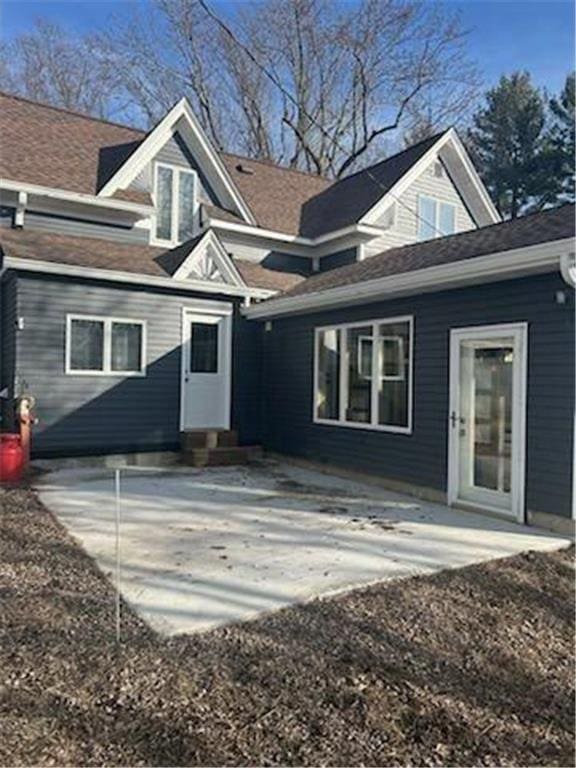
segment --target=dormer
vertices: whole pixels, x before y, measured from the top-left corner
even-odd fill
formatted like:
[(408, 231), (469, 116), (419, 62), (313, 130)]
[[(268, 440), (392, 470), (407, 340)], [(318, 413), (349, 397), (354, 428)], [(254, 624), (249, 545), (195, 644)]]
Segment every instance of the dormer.
[(200, 205), (204, 204), (230, 212), (245, 224), (255, 225), (256, 221), (219, 156), (195, 118), (186, 99), (182, 99), (157, 125), (100, 190), (99, 196), (110, 197), (120, 190), (146, 192), (152, 196), (155, 212), (149, 223), (151, 245), (174, 247), (198, 235), (201, 231)]

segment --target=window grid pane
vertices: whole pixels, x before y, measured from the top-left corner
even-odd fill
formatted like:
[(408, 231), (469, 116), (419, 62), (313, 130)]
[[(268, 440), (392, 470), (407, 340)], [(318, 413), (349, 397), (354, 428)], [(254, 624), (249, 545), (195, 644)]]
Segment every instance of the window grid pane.
[(352, 422), (370, 423), (372, 415), (371, 399), (372, 357), (372, 328), (368, 326), (348, 328), (347, 337), (347, 362), (348, 386), (346, 408), (346, 420)]
[(436, 233), (436, 224), (437, 204), (435, 199), (422, 196), (418, 200), (418, 213), (419, 217), (418, 224), (418, 234), (419, 240), (427, 240), (435, 237)]
[(455, 232), (455, 208), (452, 204), (446, 203), (440, 203), (439, 212), (439, 228), (442, 235), (448, 235)]
[(317, 381), (318, 385), (317, 398), (317, 418), (336, 420), (339, 418), (340, 400), (339, 388), (341, 336), (339, 331), (332, 329), (320, 332), (318, 339), (318, 366)]
[(204, 323), (192, 322), (190, 330), (190, 373), (218, 373), (218, 324), (214, 323), (210, 324)]
[(157, 221), (156, 234), (157, 238), (165, 240), (171, 240), (172, 236), (173, 202), (173, 171), (169, 168), (159, 166), (157, 169), (157, 188), (156, 192), (157, 200)]
[(192, 173), (184, 172), (180, 172), (179, 177), (179, 202), (178, 213), (179, 217), (178, 236), (179, 241), (184, 241), (189, 239), (193, 236), (194, 214), (195, 178)]
[(102, 371), (104, 364), (104, 321), (73, 319), (71, 323), (70, 354), (70, 369), (77, 371)]
[(386, 426), (409, 427), (408, 416), (409, 382), (406, 372), (409, 370), (410, 326), (408, 322), (395, 323), (379, 324), (379, 333), (381, 349), (380, 364), (381, 371), (378, 380), (378, 424)]
[(113, 322), (111, 332), (111, 370), (115, 372), (137, 372), (141, 370), (142, 366), (142, 325), (135, 323), (123, 323)]

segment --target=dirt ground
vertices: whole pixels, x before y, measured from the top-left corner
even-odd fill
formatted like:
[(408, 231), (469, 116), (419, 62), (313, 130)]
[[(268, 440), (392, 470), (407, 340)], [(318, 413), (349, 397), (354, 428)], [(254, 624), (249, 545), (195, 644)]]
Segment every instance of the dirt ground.
[(361, 589), (343, 596), (286, 609), (254, 621), (190, 637), (158, 638), (127, 608), (123, 610), (123, 643), (118, 650), (114, 640), (114, 593), (106, 579), (29, 490), (0, 491), (0, 765), (426, 765), (574, 765), (573, 555), (570, 550), (551, 554), (531, 553), (478, 566)]

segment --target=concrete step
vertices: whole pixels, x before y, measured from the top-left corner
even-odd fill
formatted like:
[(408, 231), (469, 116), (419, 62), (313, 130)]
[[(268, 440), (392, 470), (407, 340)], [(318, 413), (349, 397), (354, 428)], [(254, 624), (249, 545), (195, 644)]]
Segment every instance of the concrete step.
[(182, 463), (195, 467), (216, 466), (222, 466), (244, 464), (262, 457), (262, 450), (261, 446), (235, 446), (233, 447), (197, 448), (196, 447), (182, 453), (181, 458)]
[(182, 450), (185, 452), (196, 449), (208, 449), (224, 447), (236, 447), (238, 443), (238, 438), (236, 430), (224, 430), (214, 429), (210, 430), (204, 429), (196, 429), (192, 430), (187, 430), (180, 433)]

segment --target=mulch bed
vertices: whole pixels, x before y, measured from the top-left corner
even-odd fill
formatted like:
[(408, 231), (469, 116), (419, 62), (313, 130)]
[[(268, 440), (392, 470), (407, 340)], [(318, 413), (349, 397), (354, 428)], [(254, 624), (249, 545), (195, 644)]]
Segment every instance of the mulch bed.
[(124, 611), (123, 642), (117, 649), (114, 638), (114, 592), (108, 581), (29, 489), (0, 491), (0, 764), (5, 765), (414, 765), (574, 765), (573, 559), (571, 550), (550, 554), (528, 554), (479, 566), (362, 589), (349, 594), (288, 609), (251, 622), (195, 636), (167, 640), (156, 637), (127, 607)]

